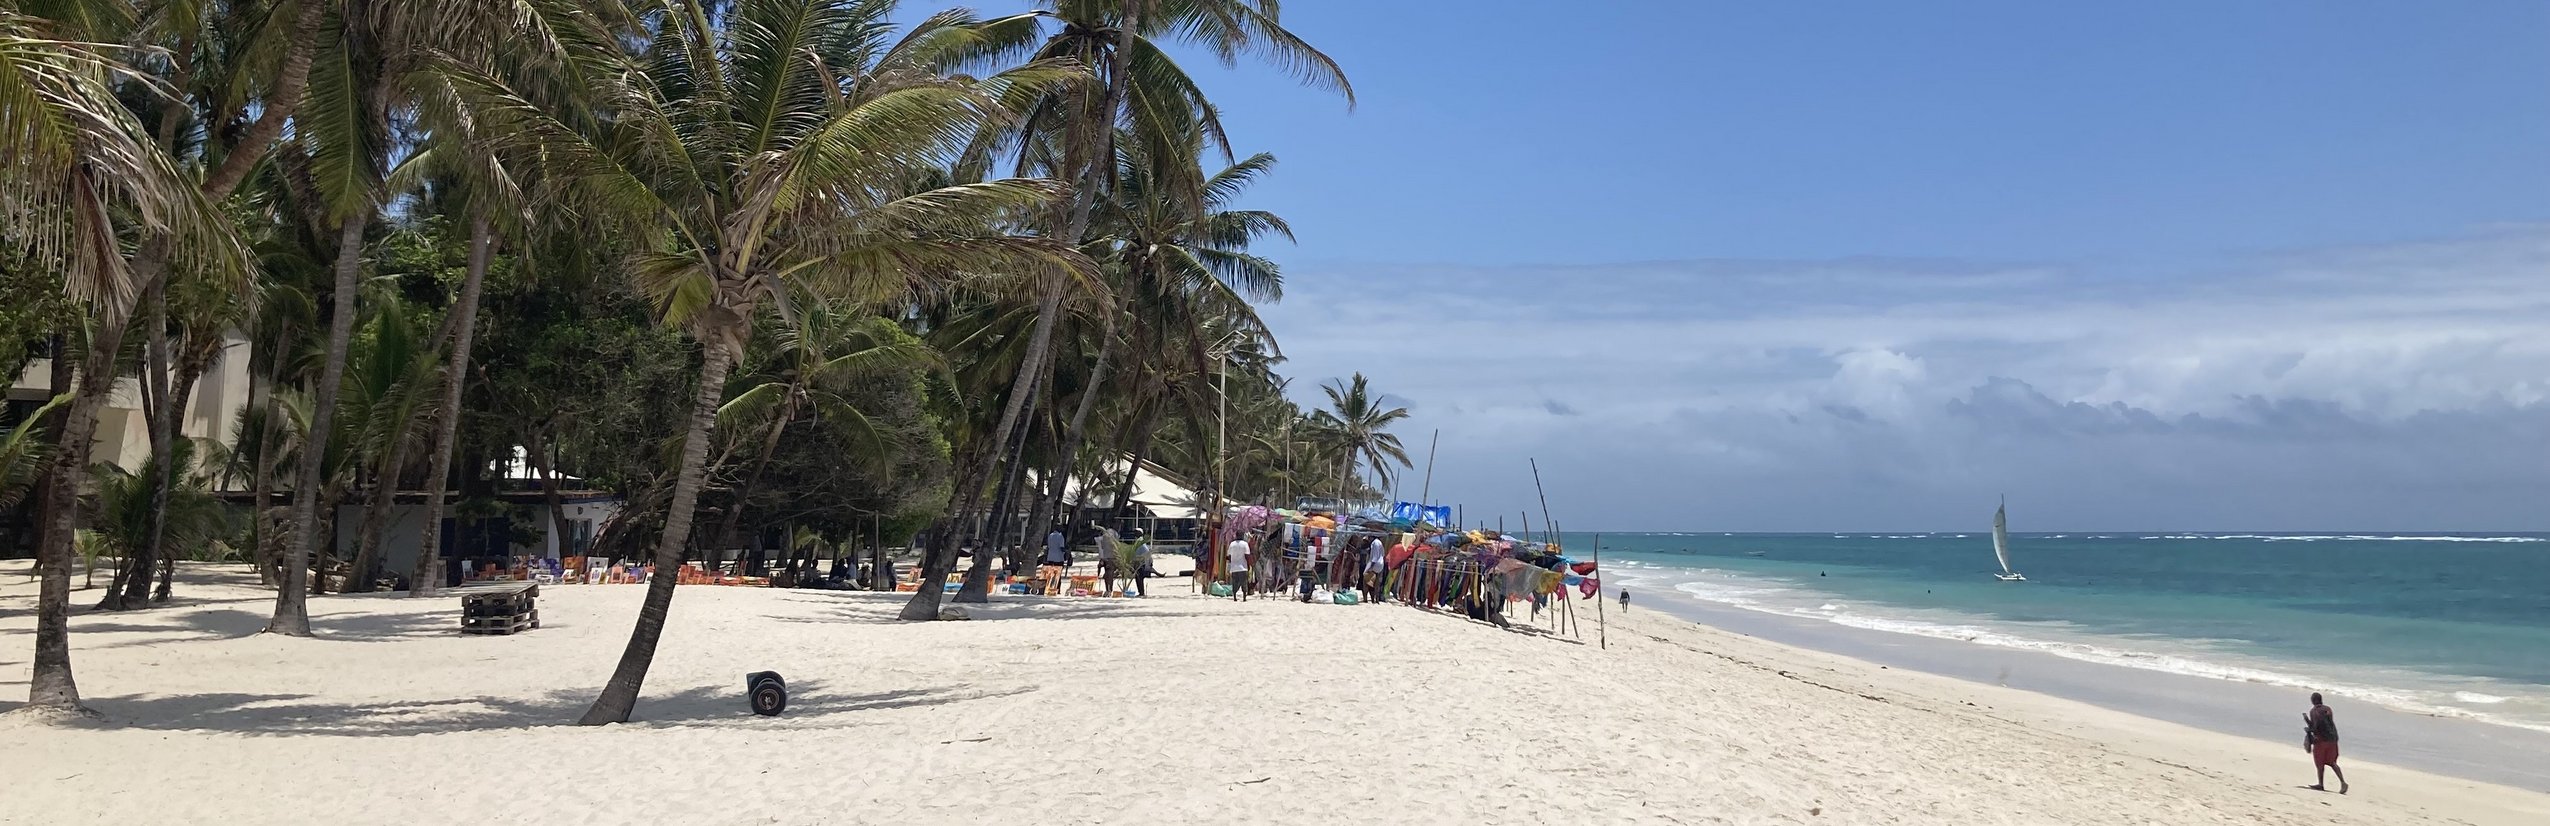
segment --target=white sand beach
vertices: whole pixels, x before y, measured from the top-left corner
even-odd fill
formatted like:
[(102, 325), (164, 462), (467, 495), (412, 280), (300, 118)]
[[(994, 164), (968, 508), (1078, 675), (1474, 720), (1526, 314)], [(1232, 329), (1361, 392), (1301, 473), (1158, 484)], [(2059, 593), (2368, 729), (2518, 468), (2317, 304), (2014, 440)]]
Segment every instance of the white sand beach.
[[(643, 589), (632, 586), (545, 586), (539, 629), (510, 637), (460, 637), (454, 598), (322, 597), (311, 604), (319, 640), (258, 636), (270, 599), (237, 569), (193, 568), (171, 606), (132, 614), (81, 613), (72, 620), (75, 664), (83, 693), (107, 723), (67, 728), (8, 716), (0, 729), (0, 822), (441, 823), (1398, 823), (2521, 824), (2550, 823), (2550, 796), (2398, 769), (2349, 753), (2354, 795), (2313, 793), (2300, 749), (2165, 724), (2037, 695), (1874, 666), (1715, 631), (1651, 612), (1611, 613), (1605, 650), (1587, 609), (1582, 640), (1519, 632), (1408, 608), (1214, 600), (1190, 595), (1184, 580), (1154, 580), (1150, 599), (1004, 599), (964, 622), (892, 623), (900, 595), (683, 587), (634, 725), (570, 727), (616, 659)], [(33, 590), (18, 563), (0, 574), (0, 692), (23, 692), (30, 665)], [(783, 717), (757, 718), (744, 708), (742, 675), (767, 668), (785, 674), (793, 696)]]

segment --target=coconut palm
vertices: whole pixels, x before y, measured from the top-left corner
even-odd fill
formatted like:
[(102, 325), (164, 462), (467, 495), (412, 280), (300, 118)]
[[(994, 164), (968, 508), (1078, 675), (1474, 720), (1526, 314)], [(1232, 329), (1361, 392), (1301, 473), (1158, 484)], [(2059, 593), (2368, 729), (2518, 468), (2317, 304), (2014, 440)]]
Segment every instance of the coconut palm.
[[(742, 389), (717, 410), (717, 429), (741, 434), (758, 430), (753, 461), (736, 482), (725, 524), (719, 535), (720, 546), (731, 547), (754, 486), (768, 465), (789, 425), (806, 416), (844, 421), (859, 440), (873, 446), (885, 438), (851, 395), (861, 381), (916, 366), (944, 368), (944, 361), (935, 350), (886, 319), (839, 303), (814, 301), (802, 303), (794, 321), (784, 323), (775, 338), (775, 351), (758, 375), (749, 377)], [(739, 448), (746, 436), (735, 437)]]
[[(1208, 348), (1198, 336), (1204, 318), (1228, 318), (1263, 331), (1250, 305), (1280, 299), (1281, 271), (1274, 262), (1248, 252), (1249, 245), (1269, 235), (1292, 239), (1290, 227), (1272, 212), (1231, 209), (1232, 202), (1274, 166), (1274, 156), (1262, 152), (1205, 177), (1200, 170), (1206, 130), (1199, 121), (1178, 140), (1143, 144), (1126, 141), (1114, 186), (1103, 213), (1124, 305), (1107, 312), (1125, 315), (1125, 349), (1134, 361), (1129, 393), (1137, 403), (1159, 391), (1144, 380), (1166, 374), (1159, 360), (1185, 359)], [(1112, 322), (1081, 400), (1065, 430), (1056, 479), (1069, 479), (1117, 337)], [(1179, 180), (1202, 178), (1202, 198), (1193, 202), (1175, 194)], [(1135, 418), (1128, 425), (1136, 443), (1148, 440), (1150, 424)], [(1046, 508), (1059, 508), (1060, 484), (1049, 489)], [(1197, 348), (1160, 346), (1177, 340), (1199, 343)], [(1128, 451), (1138, 457), (1147, 443)]]
[[(420, 118), (428, 123), (426, 143), (390, 174), (392, 192), (426, 191), (466, 216), (469, 233), (464, 277), (455, 292), (448, 320), (448, 361), (439, 384), (440, 394), (425, 412), (434, 421), (417, 556), (410, 580), (410, 597), (434, 595), (440, 578), (440, 540), (445, 486), (452, 470), (465, 378), (470, 372), (481, 298), (500, 232), (515, 239), (531, 237), (537, 223), (564, 232), (579, 226), (564, 199), (534, 190), (541, 182), (524, 179), (530, 168), (498, 149), (454, 89), (434, 83), (440, 77), (427, 75), (421, 93)], [(437, 56), (440, 61), (528, 82), (513, 84), (552, 111), (588, 114), (591, 91), (609, 86), (593, 82), (590, 72), (614, 68), (616, 55), (596, 39), (634, 30), (635, 23), (620, 6), (567, 0), (520, 0), (508, 3), (474, 5), (463, 29), (497, 36), (452, 38)]]
[(1069, 78), (1068, 68), (1040, 62), (983, 79), (947, 73), (991, 46), (977, 22), (961, 11), (935, 15), (894, 37), (892, 3), (827, 0), (668, 1), (649, 12), (645, 40), (610, 100), (618, 119), (593, 125), (564, 122), (498, 77), (459, 69), (446, 70), (492, 133), (541, 156), (549, 175), (574, 182), (589, 207), (621, 216), (654, 242), (632, 265), (663, 319), (686, 330), (703, 349), (698, 381), (662, 532), (652, 558), (657, 570), (618, 668), (581, 723), (604, 724), (628, 720), (664, 624), (704, 476), (717, 407), (757, 310), (774, 303), (786, 314), (791, 289), (839, 300), (878, 302), (966, 269), (1086, 267), (1065, 245), (1003, 231), (1023, 210), (1052, 200), (1058, 190), (1050, 182), (1011, 180), (922, 189), (912, 172), (950, 158), (966, 137), (1009, 115), (1009, 104)]
[(438, 355), (419, 329), (415, 310), (391, 293), (374, 300), (368, 331), (350, 360), (349, 380), (342, 398), (349, 447), (372, 481), (356, 539), (357, 546), (345, 592), (371, 592), (376, 581), (389, 511), (411, 455), (419, 443), (414, 423), (436, 389)]
[[(176, 485), (164, 485), (146, 473), (133, 473), (104, 462), (90, 469), (96, 482), (96, 514), (91, 532), (106, 552), (129, 558), (139, 554), (148, 543), (165, 542), (174, 558), (181, 549), (191, 556), (220, 543), (229, 530), (228, 513), (207, 487), (208, 477), (198, 472), (195, 458), (204, 447), (193, 439), (176, 442), (171, 451), (173, 466), (178, 469)], [(136, 576), (147, 583), (149, 572), (146, 568)]]
[[(95, 324), (73, 396), (63, 415), (46, 487), (46, 501), (58, 504), (44, 515), (37, 562), (41, 573), (29, 707), (62, 711), (81, 708), (69, 657), (67, 630), (69, 561), (73, 550), (79, 480), (96, 428), (99, 411), (114, 386), (116, 358), (139, 295), (155, 284), (165, 265), (210, 269), (244, 266), (244, 256), (203, 190), (192, 185), (117, 95), (116, 83), (125, 82), (147, 96), (169, 96), (171, 88), (114, 60), (112, 47), (53, 38), (55, 33), (103, 37), (115, 34), (27, 16), (0, 8), (0, 148), (0, 216), (14, 243), (27, 249), (31, 264), (60, 271), (67, 294), (91, 306)], [(146, 238), (144, 253), (160, 252), (157, 261), (126, 261), (122, 239), (132, 233)]]
[(1370, 391), (1366, 377), (1357, 371), (1348, 382), (1332, 381), (1322, 387), (1332, 408), (1314, 413), (1313, 419), (1328, 431), (1333, 442), (1343, 453), (1337, 488), (1339, 498), (1350, 495), (1348, 488), (1358, 462), (1367, 462), (1385, 487), (1394, 476), (1389, 466), (1392, 462), (1405, 469), (1410, 462), (1397, 436), (1386, 432), (1391, 425), (1406, 418), (1409, 412), (1403, 407), (1383, 407), (1383, 401)]
[[(1182, 135), (1200, 123), (1212, 142), (1228, 151), (1216, 110), (1187, 72), (1170, 57), (1160, 41), (1171, 40), (1206, 49), (1231, 65), (1243, 53), (1288, 69), (1308, 85), (1340, 92), (1352, 103), (1352, 88), (1335, 62), (1281, 25), (1279, 5), (1271, 0), (1049, 0), (1047, 9), (1024, 16), (1055, 21), (1056, 30), (1033, 49), (1040, 59), (1073, 59), (1099, 73), (1101, 85), (1062, 88), (1031, 106), (1014, 139), (1022, 174), (1033, 169), (1071, 183), (1067, 196), (1054, 200), (1041, 224), (1047, 235), (1079, 243), (1087, 236), (1102, 190), (1116, 167), (1118, 126), (1126, 127), (1137, 142)], [(1013, 381), (975, 480), (991, 478), (994, 464), (1009, 456), (1008, 440), (1051, 370), (1053, 338), (1071, 282), (1050, 275), (1039, 290), (1035, 322), (1025, 348), (1025, 364)], [(961, 590), (959, 601), (981, 601), (988, 588), (990, 567), (978, 557)], [(914, 596), (906, 617), (933, 612), (938, 592), (924, 587)], [(942, 533), (948, 533), (972, 511), (979, 485), (967, 485), (968, 494)], [(1201, 199), (1198, 186), (1185, 186), (1188, 201)]]

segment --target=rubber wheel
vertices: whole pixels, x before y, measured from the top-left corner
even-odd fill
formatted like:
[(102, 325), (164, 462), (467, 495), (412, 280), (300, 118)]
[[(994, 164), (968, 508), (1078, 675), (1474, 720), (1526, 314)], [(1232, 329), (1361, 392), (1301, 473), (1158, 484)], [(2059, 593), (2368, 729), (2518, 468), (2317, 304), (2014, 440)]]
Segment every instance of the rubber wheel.
[(784, 685), (777, 680), (763, 679), (754, 685), (749, 698), (752, 710), (755, 714), (763, 716), (777, 716), (785, 710), (787, 700)]

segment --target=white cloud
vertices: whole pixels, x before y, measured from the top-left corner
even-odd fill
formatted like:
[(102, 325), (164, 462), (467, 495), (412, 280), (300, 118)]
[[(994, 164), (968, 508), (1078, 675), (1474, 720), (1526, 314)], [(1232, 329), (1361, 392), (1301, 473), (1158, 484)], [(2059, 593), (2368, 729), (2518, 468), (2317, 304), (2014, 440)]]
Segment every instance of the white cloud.
[(1640, 263), (1611, 266), (1399, 269), (1295, 266), (1287, 303), (1268, 312), (1304, 386), (1361, 369), (1381, 389), (1414, 402), (1412, 429), (1445, 428), (1447, 457), (1436, 487), (1485, 502), (1528, 498), (1528, 474), (1491, 470), (1530, 452), (1567, 473), (1588, 521), (1617, 527), (1775, 529), (1962, 527), (1971, 502), (2030, 486), (2061, 503), (2041, 511), (2069, 528), (2266, 528), (2503, 529), (2550, 527), (2537, 498), (2550, 486), (2550, 227), (2528, 227), (2424, 243), (2295, 253), (2167, 273), (1902, 261)]

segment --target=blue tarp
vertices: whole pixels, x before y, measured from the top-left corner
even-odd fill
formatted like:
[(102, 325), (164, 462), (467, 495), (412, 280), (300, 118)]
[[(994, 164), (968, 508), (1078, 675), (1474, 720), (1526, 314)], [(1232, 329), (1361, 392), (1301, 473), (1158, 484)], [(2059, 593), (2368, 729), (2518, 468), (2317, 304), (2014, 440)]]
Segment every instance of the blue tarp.
[(1409, 523), (1424, 522), (1439, 526), (1451, 525), (1452, 519), (1452, 508), (1448, 506), (1425, 506), (1415, 503), (1402, 501), (1394, 504), (1391, 515), (1391, 521)]

